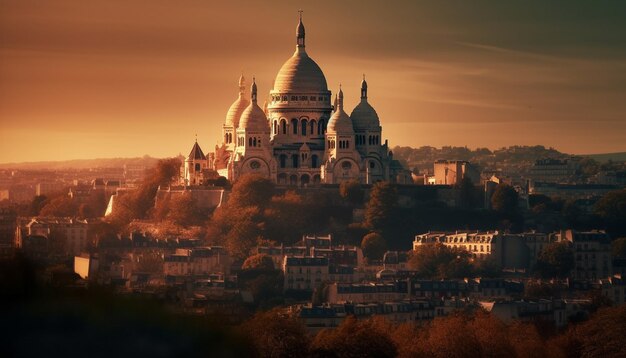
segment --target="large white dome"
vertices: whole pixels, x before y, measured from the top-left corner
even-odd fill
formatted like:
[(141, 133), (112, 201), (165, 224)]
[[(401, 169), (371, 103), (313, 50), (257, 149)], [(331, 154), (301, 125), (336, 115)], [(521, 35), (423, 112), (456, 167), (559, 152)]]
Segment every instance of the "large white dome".
[(296, 30), (297, 42), (296, 50), (292, 57), (285, 62), (279, 71), (274, 82), (273, 91), (285, 93), (285, 92), (300, 93), (313, 93), (328, 92), (328, 87), (325, 77), (321, 69), (314, 60), (310, 58), (306, 52), (304, 43), (305, 33), (304, 24), (303, 26), (301, 18)]
[(273, 90), (278, 92), (309, 93), (318, 93), (328, 91), (327, 83), (324, 75), (320, 67), (308, 55), (303, 49), (298, 48), (292, 57), (285, 62), (279, 71), (274, 82)]

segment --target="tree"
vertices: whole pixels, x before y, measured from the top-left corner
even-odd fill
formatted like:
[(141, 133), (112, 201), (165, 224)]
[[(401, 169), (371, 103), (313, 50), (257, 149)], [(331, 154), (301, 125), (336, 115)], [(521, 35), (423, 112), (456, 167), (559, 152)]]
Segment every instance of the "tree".
[(365, 215), (365, 224), (370, 230), (383, 233), (392, 229), (394, 218), (394, 214), (397, 201), (397, 189), (392, 183), (380, 181), (375, 184), (370, 193), (370, 198), (367, 204)]
[(166, 216), (167, 219), (176, 225), (187, 227), (193, 225), (201, 225), (208, 217), (207, 211), (199, 209), (196, 201), (190, 192), (185, 192), (177, 196), (172, 197), (168, 202), (169, 206), (169, 211)]
[(536, 268), (537, 272), (544, 278), (552, 278), (556, 277), (563, 278), (568, 277), (575, 264), (573, 251), (571, 245), (568, 241), (564, 241), (560, 242), (556, 242), (549, 245), (541, 251), (537, 261)]
[(247, 258), (242, 265), (242, 269), (246, 270), (248, 269), (252, 269), (271, 270), (275, 269), (273, 260), (269, 255), (265, 254), (256, 254)]
[(459, 191), (460, 205), (463, 208), (468, 209), (475, 208), (478, 203), (478, 199), (479, 195), (473, 182), (468, 176), (464, 176), (460, 183), (456, 185)]
[(43, 207), (38, 215), (45, 216), (72, 217), (77, 216), (78, 212), (78, 207), (74, 201), (70, 197), (66, 196), (60, 196), (53, 199), (44, 206)]
[(233, 186), (229, 201), (229, 205), (240, 207), (247, 207), (251, 206), (261, 208), (265, 208), (269, 203), (273, 195), (274, 187), (273, 183), (269, 180), (259, 175), (253, 174), (246, 174), (238, 179)]
[(626, 258), (626, 237), (622, 237), (617, 239), (612, 242), (612, 255), (615, 257), (622, 258)]
[(440, 242), (433, 245), (422, 245), (412, 252), (411, 256), (408, 263), (411, 268), (416, 271), (420, 277), (432, 279), (439, 278), (465, 278), (473, 275), (473, 269), (470, 260), (471, 255), (466, 250), (455, 248), (449, 248)]
[(38, 216), (41, 210), (46, 204), (48, 202), (48, 198), (44, 195), (39, 195), (34, 197), (30, 204), (28, 215), (31, 216)]
[(239, 211), (239, 216), (226, 235), (226, 247), (230, 254), (236, 258), (241, 259), (248, 257), (253, 247), (257, 245), (258, 240), (262, 238), (262, 230), (260, 222), (258, 218), (260, 216), (259, 209), (254, 207), (247, 207)]
[(569, 343), (575, 347), (566, 347), (571, 351), (577, 351), (577, 356), (586, 357), (601, 357), (605, 356), (618, 357), (626, 357), (626, 346), (624, 343), (624, 337), (626, 334), (626, 306), (622, 305), (614, 308), (605, 308), (600, 310), (588, 321), (578, 326), (571, 327), (568, 333), (569, 337)]
[(378, 233), (373, 232), (366, 235), (363, 239), (361, 243), (361, 247), (364, 256), (370, 260), (378, 260), (382, 259), (384, 254), (387, 250), (387, 246), (384, 238)]
[(614, 191), (605, 194), (596, 204), (594, 210), (597, 215), (604, 221), (606, 229), (611, 235), (618, 236), (626, 235), (626, 189)]
[(502, 183), (496, 187), (491, 198), (491, 202), (493, 210), (497, 211), (509, 217), (513, 216), (517, 213), (518, 209), (518, 194), (512, 186)]
[(396, 346), (390, 336), (390, 327), (379, 319), (372, 319), (359, 321), (353, 316), (348, 316), (340, 326), (335, 329), (325, 329), (319, 332), (314, 339), (311, 345), (311, 349), (312, 353), (318, 356), (359, 357), (395, 357), (397, 354)]
[(478, 276), (489, 278), (500, 277), (501, 273), (501, 267), (497, 261), (493, 257), (489, 257), (484, 259), (476, 260), (472, 263), (474, 267), (473, 270)]
[(340, 183), (339, 190), (341, 196), (353, 205), (357, 205), (362, 204), (364, 196), (364, 192), (359, 181), (355, 180), (348, 180)]
[(310, 339), (302, 323), (295, 317), (287, 317), (278, 310), (272, 310), (268, 312), (259, 312), (255, 314), (253, 318), (247, 321), (242, 325), (241, 329), (243, 333), (252, 343), (259, 357), (290, 357), (307, 356)]

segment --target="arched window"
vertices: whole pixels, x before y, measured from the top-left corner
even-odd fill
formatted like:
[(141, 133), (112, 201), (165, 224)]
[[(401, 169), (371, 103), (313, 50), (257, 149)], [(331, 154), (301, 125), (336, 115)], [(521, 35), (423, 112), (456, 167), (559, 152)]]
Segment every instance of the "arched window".
[(315, 120), (311, 120), (310, 123), (310, 135), (314, 135), (315, 134), (315, 130), (317, 126), (317, 125)]
[(320, 135), (324, 135), (325, 133), (325, 124), (323, 119), (320, 119), (319, 123), (318, 124), (318, 134)]
[(348, 140), (346, 141), (345, 142), (345, 148), (349, 148), (349, 140)]
[(293, 129), (292, 130), (294, 135), (297, 135), (298, 133), (298, 120), (294, 118), (293, 120), (292, 118), (292, 122), (291, 124)]
[(273, 126), (273, 132), (274, 134), (278, 134), (278, 122), (275, 120), (274, 119)]
[(307, 134), (307, 121), (306, 119), (302, 119), (301, 124), (301, 132), (302, 136), (306, 136)]
[(312, 154), (311, 161), (311, 165), (313, 168), (317, 168), (318, 166), (318, 156), (314, 154), (313, 156)]
[(201, 170), (201, 165), (198, 163), (196, 163), (195, 166), (195, 171), (198, 172)]
[(253, 141), (252, 137), (249, 137), (249, 146), (252, 147), (253, 145)]
[(252, 146), (256, 147), (257, 145), (257, 139), (256, 136), (253, 140), (253, 142)]
[(281, 122), (282, 134), (286, 134), (287, 132), (287, 126), (286, 121), (285, 119), (281, 119)]
[(292, 157), (292, 167), (294, 168), (298, 168), (299, 164), (299, 156), (297, 154), (293, 154)]
[(285, 168), (286, 166), (287, 155), (283, 154), (279, 156), (280, 160), (280, 166), (281, 168)]

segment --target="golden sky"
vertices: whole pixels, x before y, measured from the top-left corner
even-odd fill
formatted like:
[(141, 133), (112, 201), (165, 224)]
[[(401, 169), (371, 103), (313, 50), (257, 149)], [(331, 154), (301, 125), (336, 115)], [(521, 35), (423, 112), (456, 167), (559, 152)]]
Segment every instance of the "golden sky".
[(448, 145), (497, 148), (510, 145), (546, 145), (571, 153), (626, 152), (626, 2), (461, 1), (259, 1), (59, 0), (54, 1), (0, 0), (0, 162), (11, 162), (150, 155), (160, 157), (188, 154), (196, 135), (205, 152), (211, 150), (221, 136), (221, 126), (228, 108), (237, 95), (237, 81), (241, 70), (249, 80), (255, 74), (261, 98), (268, 93), (280, 65), (294, 52), (298, 7), (304, 10), (307, 52), (321, 67), (334, 94), (342, 83), (348, 113), (357, 104), (362, 73), (367, 75), (370, 103), (377, 109), (389, 145), (432, 146)]

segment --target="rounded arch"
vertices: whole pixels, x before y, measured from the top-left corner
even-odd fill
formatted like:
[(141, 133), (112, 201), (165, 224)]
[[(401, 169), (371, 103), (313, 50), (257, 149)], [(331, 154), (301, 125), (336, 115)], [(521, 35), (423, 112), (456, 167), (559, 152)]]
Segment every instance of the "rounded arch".
[(318, 135), (324, 135), (326, 131), (326, 124), (324, 119), (320, 119), (318, 125)]
[(286, 119), (282, 118), (280, 121), (280, 125), (282, 134), (287, 134), (287, 123)]
[(315, 174), (314, 176), (313, 174), (313, 184), (315, 185), (319, 185), (321, 182), (321, 178), (319, 174)]
[(317, 154), (313, 154), (311, 157), (311, 167), (314, 168), (318, 168), (319, 166), (319, 158)]
[(292, 129), (292, 133), (295, 135), (299, 134), (298, 133), (298, 119), (294, 118), (293, 118), (291, 122)]
[(278, 173), (277, 180), (279, 185), (287, 185), (287, 174), (285, 173), (280, 173), (279, 175)]
[(257, 157), (247, 157), (243, 162), (241, 168), (241, 174), (252, 173), (261, 175), (265, 177), (269, 177), (270, 172), (270, 168), (268, 163), (264, 159)]
[(350, 180), (358, 180), (360, 171), (359, 165), (353, 159), (349, 158), (343, 158), (336, 162), (333, 168), (333, 175), (335, 183), (339, 183), (343, 181)]
[(317, 128), (317, 124), (315, 119), (311, 119), (310, 122), (310, 135), (315, 135), (315, 131)]
[(303, 187), (307, 187), (310, 182), (310, 176), (307, 174), (303, 174), (300, 178), (300, 185)]
[(307, 135), (307, 131), (308, 123), (307, 119), (303, 118), (302, 120), (301, 118), (301, 134), (302, 136), (306, 136)]
[(280, 168), (286, 168), (287, 166), (287, 159), (288, 159), (286, 154), (281, 154), (279, 157), (279, 162)]
[(289, 185), (296, 186), (298, 183), (298, 179), (297, 175), (293, 174), (289, 177)]

